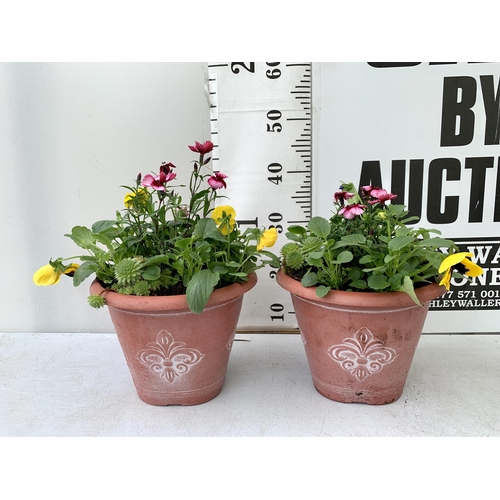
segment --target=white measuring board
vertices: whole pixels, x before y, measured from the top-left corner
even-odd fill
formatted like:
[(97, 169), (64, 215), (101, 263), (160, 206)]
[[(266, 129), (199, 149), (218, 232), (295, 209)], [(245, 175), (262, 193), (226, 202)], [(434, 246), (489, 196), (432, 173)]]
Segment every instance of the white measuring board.
[[(211, 140), (214, 144), (213, 159), (213, 170), (227, 174), (227, 188), (223, 192), (230, 200), (218, 200), (219, 204), (229, 204), (235, 208), (240, 227), (251, 226), (265, 228), (276, 227), (279, 234), (278, 241), (271, 250), (278, 255), (281, 248), (286, 242), (285, 233), (288, 226), (293, 224), (306, 225), (311, 216), (312, 190), (312, 63), (254, 62), (208, 63), (208, 91), (210, 99)], [(239, 330), (285, 331), (298, 328), (289, 293), (280, 288), (275, 281), (276, 270), (267, 267), (258, 271), (258, 285), (246, 294), (238, 326)]]

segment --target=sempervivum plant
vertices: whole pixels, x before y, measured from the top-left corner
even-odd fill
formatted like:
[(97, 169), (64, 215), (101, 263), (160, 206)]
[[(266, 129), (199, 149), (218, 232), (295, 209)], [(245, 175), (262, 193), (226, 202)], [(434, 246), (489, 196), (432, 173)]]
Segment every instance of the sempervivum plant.
[[(276, 229), (252, 228), (241, 231), (237, 224), (235, 210), (228, 205), (214, 207), (220, 191), (226, 187), (226, 175), (220, 172), (212, 172), (208, 167), (213, 144), (207, 141), (188, 147), (198, 155), (191, 170), (188, 199), (184, 201), (177, 191), (175, 167), (172, 163), (161, 163), (158, 172), (138, 175), (133, 186), (123, 186), (127, 191), (124, 200), (125, 208), (112, 219), (97, 221), (91, 228), (76, 225), (68, 236), (88, 254), (69, 258), (58, 258), (36, 271), (33, 277), (35, 284), (43, 286), (57, 283), (63, 274), (71, 276), (76, 287), (93, 273), (104, 288), (122, 294), (144, 296), (186, 294), (189, 308), (198, 314), (203, 310), (213, 289), (248, 280), (250, 273), (268, 264), (278, 268), (280, 259), (264, 248), (273, 246), (277, 238)], [(96, 308), (106, 304), (103, 297), (90, 296), (89, 303)], [(82, 264), (73, 262), (77, 257)]]
[(483, 272), (481, 268), (468, 259), (472, 254), (460, 253), (453, 241), (432, 235), (441, 233), (437, 230), (406, 227), (412, 221), (403, 205), (389, 203), (397, 197), (383, 189), (371, 186), (364, 186), (358, 192), (352, 183), (343, 183), (334, 196), (335, 211), (331, 218), (313, 217), (305, 228), (300, 226), (290, 226), (286, 236), (290, 241), (281, 248), (281, 260), (284, 271), (290, 276), (302, 282), (304, 287), (317, 286), (316, 292), (319, 297), (324, 296), (331, 290), (372, 291), (404, 291), (418, 304), (419, 302), (413, 290), (417, 287), (437, 281), (448, 288), (454, 272), (471, 277), (479, 276)]

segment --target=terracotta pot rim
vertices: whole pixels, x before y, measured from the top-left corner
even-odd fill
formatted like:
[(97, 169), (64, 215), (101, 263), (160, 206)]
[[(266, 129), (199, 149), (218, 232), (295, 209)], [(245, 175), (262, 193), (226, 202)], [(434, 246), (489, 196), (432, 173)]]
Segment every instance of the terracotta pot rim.
[[(348, 291), (332, 290), (324, 297), (318, 297), (316, 294), (316, 287), (307, 287), (302, 286), (301, 282), (287, 275), (282, 268), (278, 272), (276, 278), (277, 283), (283, 288), (292, 294), (312, 302), (327, 304), (333, 304), (345, 306), (357, 306), (361, 305), (375, 308), (391, 306), (392, 307), (403, 307), (416, 306), (415, 302), (404, 292), (378, 292)], [(444, 294), (446, 290), (444, 286), (440, 286), (435, 282), (415, 290), (416, 295), (422, 305)]]
[[(141, 296), (125, 295), (104, 289), (95, 278), (90, 287), (90, 294), (102, 294), (106, 301), (106, 305), (114, 308), (132, 311), (176, 311), (189, 310), (186, 299), (186, 295), (158, 296)], [(211, 295), (205, 309), (216, 306), (220, 304), (234, 299), (242, 295), (254, 287), (257, 282), (257, 274), (254, 272), (248, 275), (248, 280), (243, 283), (235, 283), (222, 288), (216, 289)]]

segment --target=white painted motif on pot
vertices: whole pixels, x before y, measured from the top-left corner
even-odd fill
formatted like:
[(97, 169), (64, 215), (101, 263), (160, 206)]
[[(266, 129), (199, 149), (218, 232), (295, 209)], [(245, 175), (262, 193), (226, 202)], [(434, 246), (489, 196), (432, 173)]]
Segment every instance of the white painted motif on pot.
[(180, 377), (189, 371), (190, 367), (198, 363), (204, 355), (199, 351), (195, 349), (186, 347), (185, 342), (176, 342), (171, 334), (165, 330), (161, 330), (156, 337), (156, 342), (151, 342), (147, 344), (147, 348), (138, 352), (137, 357), (141, 363), (149, 367), (151, 371), (169, 382), (173, 382), (178, 377)]
[(392, 362), (398, 354), (394, 349), (385, 346), (381, 340), (377, 340), (368, 328), (362, 327), (355, 333), (353, 338), (345, 338), (342, 343), (329, 348), (328, 352), (332, 359), (339, 363), (344, 370), (348, 371), (361, 381), (375, 373), (380, 372), (384, 366)]

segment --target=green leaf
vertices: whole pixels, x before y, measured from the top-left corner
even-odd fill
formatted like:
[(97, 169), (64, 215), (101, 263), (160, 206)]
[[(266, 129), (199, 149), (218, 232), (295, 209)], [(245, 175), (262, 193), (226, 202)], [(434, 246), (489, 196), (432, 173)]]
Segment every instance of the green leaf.
[(104, 233), (94, 233), (96, 240), (100, 242), (106, 246), (110, 251), (113, 250), (113, 244), (111, 239), (107, 237)]
[(333, 262), (337, 264), (346, 263), (352, 261), (353, 257), (353, 254), (349, 251), (343, 251), (338, 255), (336, 260)]
[(389, 282), (387, 280), (385, 276), (379, 275), (372, 275), (368, 278), (367, 282), (369, 287), (370, 288), (374, 290), (382, 290), (388, 287), (389, 286)]
[(322, 238), (326, 238), (330, 234), (330, 230), (331, 230), (329, 221), (319, 216), (315, 216), (308, 222), (307, 228), (315, 235)]
[(98, 233), (103, 232), (115, 226), (117, 221), (113, 220), (101, 220), (103, 221), (98, 221), (93, 224), (92, 226), (92, 230), (94, 233)]
[(357, 267), (352, 267), (348, 269), (347, 274), (348, 278), (353, 282), (361, 278), (362, 274), (362, 271)]
[(373, 262), (373, 257), (370, 255), (365, 255), (359, 259), (359, 263), (362, 264), (366, 264), (372, 262)]
[(316, 291), (316, 295), (319, 297), (323, 297), (327, 295), (331, 289), (330, 287), (322, 285), (321, 285), (317, 287)]
[(309, 257), (313, 259), (320, 259), (322, 258), (324, 254), (324, 250), (320, 250), (322, 251), (314, 251), (309, 253)]
[(410, 277), (409, 276), (405, 276), (404, 278), (402, 287), (397, 290), (400, 291), (407, 293), (417, 305), (421, 306), (421, 304), (418, 299), (418, 298), (415, 293), (413, 283)]
[(365, 268), (361, 270), (364, 272), (372, 272), (385, 273), (387, 269), (387, 266), (377, 266), (379, 267), (369, 268)]
[(360, 279), (356, 280), (355, 280), (350, 283), (350, 287), (356, 288), (359, 289), (366, 289), (367, 287), (367, 285), (365, 281)]
[(208, 269), (204, 269), (194, 275), (187, 286), (186, 293), (186, 299), (190, 310), (197, 314), (201, 313), (204, 309), (215, 287), (219, 281), (219, 274)]
[(307, 257), (306, 259), (306, 263), (311, 266), (316, 267), (321, 267), (323, 263), (322, 259), (315, 259), (311, 257)]
[(212, 247), (208, 241), (198, 241), (195, 246), (195, 251), (201, 253), (209, 253), (212, 249)]
[(396, 252), (400, 250), (409, 244), (414, 242), (414, 238), (411, 236), (397, 236), (389, 241), (388, 246), (389, 250)]
[(175, 242), (175, 247), (183, 250), (187, 250), (191, 245), (193, 241), (192, 238), (183, 238)]
[(157, 255), (147, 259), (145, 262), (146, 265), (167, 264), (169, 264), (171, 259), (168, 255)]
[(454, 243), (453, 241), (447, 239), (441, 238), (427, 238), (429, 239), (425, 239), (418, 241), (417, 245), (420, 246), (425, 247), (436, 248), (440, 248), (442, 247), (447, 248), (451, 247)]
[(195, 233), (203, 239), (209, 238), (224, 242), (228, 241), (227, 237), (225, 237), (217, 227), (215, 221), (209, 217), (204, 219), (200, 219), (196, 224), (195, 229)]
[(396, 238), (398, 236), (407, 236), (412, 234), (413, 233), (413, 229), (405, 227), (400, 227), (396, 229), (395, 234)]
[(180, 258), (179, 258), (171, 263), (172, 268), (176, 270), (179, 274), (179, 275), (184, 276), (185, 271), (184, 266), (184, 259)]
[(389, 277), (389, 282), (391, 289), (395, 290), (399, 289), (402, 285), (401, 281), (403, 277), (400, 273), (396, 273), (395, 275)]
[(279, 268), (280, 266), (280, 260), (274, 253), (267, 251), (262, 250), (258, 252), (263, 256), (269, 257), (271, 260), (265, 263), (271, 267), (275, 268)]
[(202, 262), (201, 254), (195, 251), (189, 251), (188, 254), (191, 258), (193, 262)]
[(291, 226), (287, 228), (289, 232), (295, 235), (302, 235), (302, 236), (306, 235), (307, 231), (304, 227), (300, 226)]
[(292, 241), (301, 242), (303, 241), (303, 237), (302, 235), (298, 235), (290, 232), (287, 232), (285, 235), (288, 240)]
[(420, 217), (416, 216), (410, 216), (410, 217), (403, 219), (401, 222), (406, 225), (410, 223), (411, 222), (416, 222), (420, 220)]
[(98, 264), (92, 261), (84, 261), (78, 268), (75, 272), (73, 276), (73, 285), (76, 287), (80, 285), (85, 279), (94, 273), (99, 270)]
[(301, 284), (305, 287), (315, 286), (317, 284), (318, 280), (316, 273), (309, 271), (302, 277)]
[(196, 201), (201, 200), (208, 192), (208, 190), (203, 190), (199, 192), (192, 195), (191, 200), (191, 206), (194, 206)]
[(142, 274), (142, 278), (146, 280), (151, 281), (158, 279), (159, 279), (160, 275), (161, 275), (161, 271), (160, 267), (156, 265), (153, 265), (148, 267), (144, 270)]
[(354, 234), (346, 235), (341, 238), (341, 242), (342, 241), (348, 244), (359, 245), (363, 245), (366, 241), (366, 237), (361, 234), (356, 233)]
[(66, 236), (70, 237), (76, 244), (82, 248), (87, 249), (93, 249), (96, 245), (96, 236), (91, 230), (86, 227), (82, 226), (74, 226), (72, 230), (71, 234), (67, 234)]
[(228, 269), (225, 267), (221, 265), (215, 265), (211, 270), (219, 274), (226, 274), (228, 273)]

